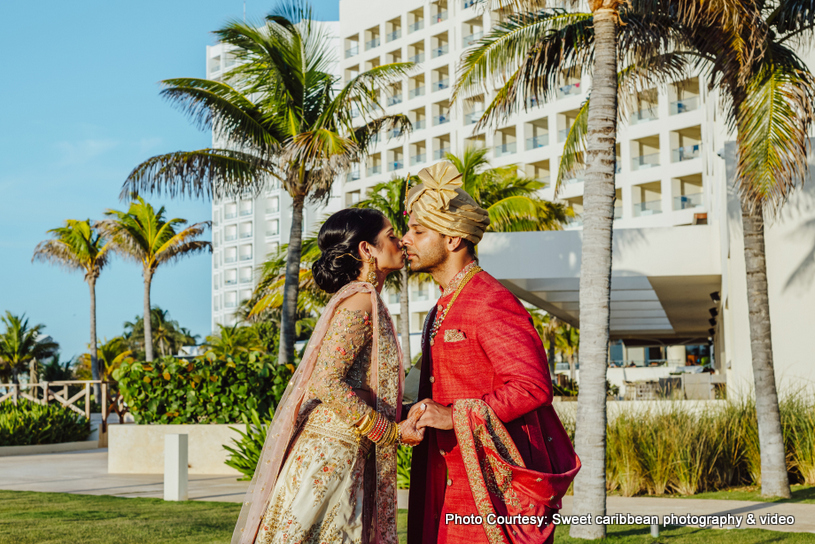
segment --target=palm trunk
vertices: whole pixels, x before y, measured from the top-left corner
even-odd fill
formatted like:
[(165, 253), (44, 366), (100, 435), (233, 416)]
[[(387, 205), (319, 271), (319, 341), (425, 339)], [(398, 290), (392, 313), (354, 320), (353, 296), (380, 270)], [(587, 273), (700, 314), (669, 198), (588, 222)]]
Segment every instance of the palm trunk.
[(292, 221), (288, 246), (286, 271), (281, 315), (280, 338), (278, 364), (291, 364), (294, 360), (294, 347), (296, 335), (296, 320), (297, 302), (299, 291), (299, 279), (302, 242), (304, 196), (293, 196), (293, 205)]
[(37, 368), (38, 362), (36, 358), (33, 358), (29, 364), (29, 381), (30, 393), (33, 397), (37, 398), (37, 393), (33, 387), (30, 387), (34, 384), (38, 383), (38, 375)]
[(575, 358), (573, 354), (568, 355), (568, 361), (570, 372), (570, 379), (573, 385), (576, 381), (576, 371)]
[[(90, 294), (90, 351), (92, 380), (100, 380), (100, 371), (98, 365), (97, 338), (96, 323), (96, 311), (95, 278), (91, 277), (88, 282)], [(94, 400), (98, 403), (101, 403), (101, 386), (98, 384), (94, 384), (93, 389)]]
[(412, 361), (410, 343), (410, 325), (409, 302), (409, 271), (406, 265), (401, 271), (400, 308), (400, 334), (403, 353), (403, 365), (405, 369), (409, 369)]
[(550, 378), (554, 380), (555, 378), (555, 367), (556, 363), (555, 358), (556, 354), (555, 345), (556, 332), (552, 330), (549, 335), (549, 346), (547, 354), (548, 363), (550, 374)]
[[(583, 463), (574, 483), (573, 515), (606, 515), (606, 395), (605, 391), (609, 335), (610, 291), (612, 259), (612, 232), (615, 190), (617, 94), (616, 11), (603, 7), (593, 12), (593, 25), (595, 33), (595, 58), (592, 95), (589, 107), (587, 137), (587, 170), (584, 194), (583, 232), (579, 300), (581, 369), (576, 420), (575, 448)], [(570, 537), (586, 539), (605, 538), (607, 528), (601, 524), (583, 525), (575, 524), (570, 527)]]
[(744, 234), (744, 249), (753, 375), (755, 384), (756, 408), (760, 449), (762, 496), (791, 498), (786, 462), (784, 441), (782, 432), (773, 364), (770, 312), (769, 305), (765, 251), (763, 208), (759, 203), (754, 210), (748, 210), (742, 201), (742, 215)]
[(148, 362), (152, 362), (154, 358), (153, 349), (152, 327), (151, 314), (150, 294), (152, 277), (152, 272), (148, 269), (144, 269), (144, 332), (145, 354), (145, 360)]

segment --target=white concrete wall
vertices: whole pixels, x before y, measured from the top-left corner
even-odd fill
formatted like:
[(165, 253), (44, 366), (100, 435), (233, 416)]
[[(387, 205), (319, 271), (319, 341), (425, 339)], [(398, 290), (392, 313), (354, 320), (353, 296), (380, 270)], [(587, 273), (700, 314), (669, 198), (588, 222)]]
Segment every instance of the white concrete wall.
[(164, 474), (164, 447), (166, 434), (187, 434), (189, 438), (189, 474), (207, 474), (240, 475), (239, 472), (224, 464), (229, 454), (222, 445), (233, 446), (232, 439), (238, 439), (239, 435), (229, 427), (242, 427), (238, 425), (111, 425), (109, 428), (108, 473), (148, 474)]

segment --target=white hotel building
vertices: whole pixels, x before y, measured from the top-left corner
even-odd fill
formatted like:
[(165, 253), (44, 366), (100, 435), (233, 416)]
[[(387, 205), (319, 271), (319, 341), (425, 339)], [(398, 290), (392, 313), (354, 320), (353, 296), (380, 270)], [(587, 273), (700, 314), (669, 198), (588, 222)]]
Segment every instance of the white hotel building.
[[(692, 74), (687, 78), (632, 97), (628, 121), (619, 126), (617, 153), (618, 164), (611, 302), (611, 361), (644, 366), (656, 361), (668, 363), (660, 368), (609, 369), (610, 381), (639, 380), (641, 372), (667, 373), (688, 362), (700, 362), (712, 352), (718, 379), (734, 392), (749, 389), (752, 379), (740, 210), (733, 189), (734, 152), (722, 121), (715, 92), (709, 95), (704, 77)], [(495, 91), (451, 104), (451, 89), (463, 51), (499, 20), (498, 12), (488, 11), (468, 0), (410, 0), (372, 3), (362, 0), (341, 0), (338, 30), (340, 56), (339, 69), (344, 82), (360, 72), (388, 62), (413, 61), (419, 67), (383, 97), (388, 112), (408, 114), (414, 129), (407, 137), (384, 135), (366, 161), (336, 185), (343, 206), (358, 201), (374, 184), (416, 172), (451, 153), (460, 154), (468, 145), (487, 146), (492, 165), (517, 164), (527, 175), (548, 183), (541, 196), (568, 203), (579, 215), (563, 232), (487, 234), (478, 249), (482, 265), (524, 301), (578, 326), (578, 295), (582, 231), (579, 214), (582, 210), (583, 176), (577, 171), (555, 197), (553, 189), (565, 137), (591, 85), (590, 79), (563, 78), (556, 97), (546, 104), (532, 105), (498, 126), (475, 132), (474, 125)], [(815, 370), (810, 353), (815, 352), (815, 336), (810, 332), (815, 322), (815, 227), (815, 191), (811, 182), (798, 191), (766, 232), (768, 269), (777, 380), (809, 386), (815, 385)], [(419, 327), (438, 295), (434, 285), (412, 285), (411, 290), (411, 346), (418, 352)], [(222, 221), (227, 204), (240, 211), (241, 202), (214, 204), (213, 219)], [(259, 206), (251, 212), (257, 225), (274, 217)], [(394, 317), (400, 312), (397, 294), (389, 293), (386, 299)], [(231, 247), (240, 255), (240, 242), (229, 247), (220, 241), (215, 253), (223, 255)], [(213, 269), (214, 284), (225, 280), (226, 268)], [(255, 244), (281, 243), (258, 234)], [(223, 302), (212, 321), (224, 319)], [(283, 214), (285, 193), (276, 192)]]

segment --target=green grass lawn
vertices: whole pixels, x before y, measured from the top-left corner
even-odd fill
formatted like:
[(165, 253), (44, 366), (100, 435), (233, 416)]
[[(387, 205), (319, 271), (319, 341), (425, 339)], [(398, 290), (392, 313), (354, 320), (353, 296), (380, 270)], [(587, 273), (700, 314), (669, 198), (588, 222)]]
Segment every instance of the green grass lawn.
[[(0, 491), (0, 544), (126, 544), (159, 543), (182, 544), (228, 543), (241, 505), (235, 503), (193, 502), (172, 503), (156, 499), (7, 491)], [(773, 532), (755, 529), (725, 530), (687, 528), (663, 529), (661, 538), (652, 540), (649, 527), (631, 526), (611, 526), (607, 544), (709, 544), (711, 539), (724, 544), (804, 543), (813, 541), (813, 535)], [(555, 542), (559, 544), (586, 542), (569, 538), (567, 525), (557, 528)], [(405, 543), (406, 510), (399, 510), (399, 541)]]

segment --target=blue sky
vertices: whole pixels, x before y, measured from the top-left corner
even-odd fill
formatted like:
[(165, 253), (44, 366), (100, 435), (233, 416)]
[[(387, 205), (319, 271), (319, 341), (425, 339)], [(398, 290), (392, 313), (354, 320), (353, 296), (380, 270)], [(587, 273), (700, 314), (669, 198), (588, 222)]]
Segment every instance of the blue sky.
[[(63, 360), (87, 350), (89, 319), (88, 289), (80, 273), (30, 261), (34, 247), (66, 219), (100, 219), (107, 208), (126, 209), (127, 204), (118, 200), (121, 184), (134, 166), (150, 156), (171, 151), (208, 147), (211, 136), (194, 128), (182, 114), (158, 97), (158, 82), (169, 77), (205, 77), (205, 46), (215, 43), (210, 32), (230, 19), (243, 17), (243, 0), (142, 0), (134, 2), (75, 0), (0, 2), (0, 42), (4, 54), (2, 86), (0, 93), (0, 311), (26, 315), (61, 344)], [(152, 301), (202, 338), (210, 332), (210, 256), (200, 255), (158, 270), (153, 284)], [(140, 267), (117, 258), (101, 275), (96, 292), (99, 339), (121, 334), (123, 324), (142, 312), (143, 288)], [(198, 221), (210, 219), (210, 202), (148, 198), (153, 205), (165, 205), (169, 216)], [(319, 19), (337, 20), (340, 0), (318, 0), (311, 2)], [(247, 20), (258, 20), (274, 6), (274, 2), (246, 1)]]

